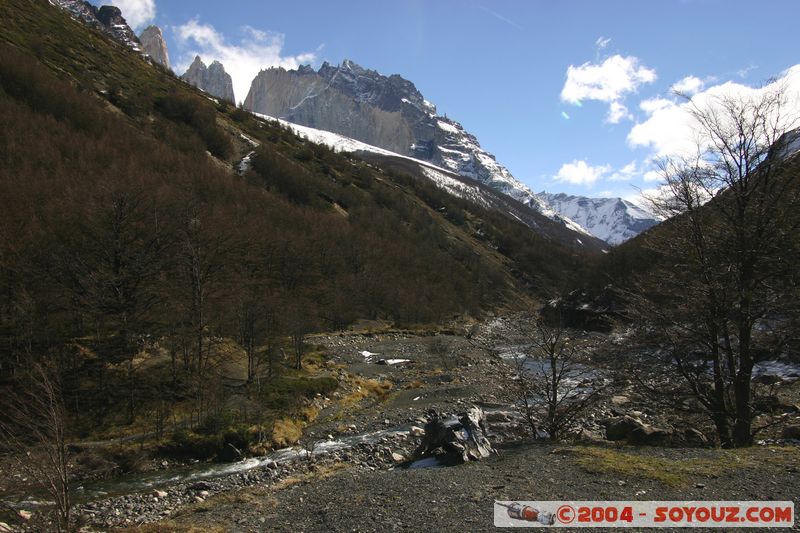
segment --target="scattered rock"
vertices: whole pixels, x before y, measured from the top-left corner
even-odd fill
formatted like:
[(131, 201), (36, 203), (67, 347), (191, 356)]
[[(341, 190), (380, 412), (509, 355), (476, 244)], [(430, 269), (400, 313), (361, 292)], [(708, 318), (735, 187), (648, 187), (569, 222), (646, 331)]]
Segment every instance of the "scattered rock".
[(32, 512), (25, 510), (20, 510), (19, 509), (18, 514), (20, 518), (26, 521), (30, 520), (32, 516)]
[(191, 490), (198, 491), (209, 490), (212, 488), (211, 484), (205, 481), (199, 481), (189, 485), (188, 489)]
[(153, 496), (157, 497), (155, 498), (163, 499), (167, 497), (168, 493), (164, 491), (160, 490), (156, 490), (153, 492)]
[(401, 463), (401, 462), (405, 461), (405, 457), (403, 455), (396, 452), (393, 452), (391, 455), (393, 461), (397, 463)]
[(409, 431), (409, 434), (415, 437), (420, 437), (424, 435), (426, 431), (422, 428), (417, 426), (412, 426)]
[(612, 405), (616, 406), (617, 407), (624, 405), (630, 402), (630, 399), (626, 396), (622, 395), (612, 396), (611, 401)]

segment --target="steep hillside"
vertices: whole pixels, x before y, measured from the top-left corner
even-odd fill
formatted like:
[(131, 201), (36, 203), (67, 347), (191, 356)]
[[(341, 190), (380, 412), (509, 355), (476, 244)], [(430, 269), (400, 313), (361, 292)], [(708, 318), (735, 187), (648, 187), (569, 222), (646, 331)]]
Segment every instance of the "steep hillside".
[[(279, 300), (313, 302), (314, 327), (338, 326), (358, 317), (384, 316), (410, 322), (435, 320), (453, 313), (470, 312), (514, 302), (529, 289), (543, 294), (566, 281), (583, 258), (571, 243), (564, 247), (557, 238), (533, 233), (524, 224), (412, 181), (395, 171), (383, 171), (338, 155), (224, 103), (213, 105), (205, 97), (139, 56), (46, 3), (11, 0), (0, 6), (0, 16), (11, 23), (4, 25), (0, 37), (5, 42), (3, 88), (9, 125), (14, 118), (15, 143), (4, 145), (6, 192), (3, 196), (7, 228), (36, 223), (38, 229), (25, 232), (31, 240), (14, 256), (35, 278), (15, 282), (34, 295), (41, 280), (34, 275), (55, 261), (65, 265), (62, 294), (87, 290), (77, 279), (107, 266), (99, 255), (94, 265), (48, 254), (71, 252), (44, 239), (50, 234), (101, 242), (110, 236), (99, 222), (125, 198), (134, 198), (144, 212), (164, 211), (159, 227), (140, 226), (144, 239), (154, 239), (153, 231), (167, 232), (165, 248), (153, 257), (168, 278), (184, 276), (178, 242), (193, 235), (199, 215), (206, 238), (218, 243), (229, 265), (214, 283), (221, 296), (241, 287), (241, 263), (250, 253), (265, 254), (254, 263), (269, 265), (262, 273), (251, 273), (263, 289), (280, 295)], [(253, 164), (240, 180), (233, 171), (247, 155)], [(26, 205), (40, 205), (37, 213), (19, 211)], [(163, 283), (148, 269), (148, 283)], [(148, 322), (157, 318), (142, 311)], [(71, 194), (57, 193), (66, 187)]]
[(389, 168), (404, 172), (423, 180), (429, 180), (439, 188), (458, 198), (465, 199), (481, 208), (496, 212), (523, 223), (539, 234), (560, 243), (586, 251), (600, 251), (607, 248), (604, 242), (590, 235), (582, 228), (577, 228), (569, 219), (549, 218), (530, 206), (501, 193), (487, 185), (419, 159), (402, 155), (337, 134), (296, 124), (256, 113), (259, 117), (277, 122), (304, 138), (316, 143), (325, 145), (337, 152), (353, 154), (365, 160), (378, 163), (382, 168)]
[[(436, 106), (425, 99), (412, 83), (398, 75), (385, 76), (373, 70), (368, 70), (346, 59), (339, 67), (324, 63), (317, 72), (307, 66), (288, 71), (281, 68), (271, 68), (258, 73), (243, 104), (247, 109), (294, 123), (340, 134), (396, 153), (430, 162), (449, 171), (482, 183), (521, 202), (554, 219), (561, 218), (482, 147), (475, 136), (465, 130), (458, 122), (437, 113)], [(566, 225), (572, 224), (569, 220), (562, 220)]]

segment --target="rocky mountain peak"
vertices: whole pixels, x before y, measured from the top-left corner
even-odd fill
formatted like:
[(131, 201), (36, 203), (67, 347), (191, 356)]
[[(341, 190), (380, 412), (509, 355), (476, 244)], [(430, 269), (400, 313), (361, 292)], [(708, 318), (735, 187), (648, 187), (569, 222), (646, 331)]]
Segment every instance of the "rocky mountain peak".
[[(346, 58), (338, 67), (325, 61), (315, 74), (309, 67), (295, 70), (270, 69), (263, 71), (254, 79), (244, 104), (247, 109), (301, 125), (334, 132), (403, 155), (431, 162), (453, 172), (484, 183), (538, 210), (544, 214), (570, 225), (545, 205), (523, 184), (514, 178), (508, 170), (497, 162), (494, 156), (482, 148), (475, 136), (466, 131), (459, 123), (437, 114), (437, 108), (425, 99), (413, 83), (397, 74), (387, 76), (361, 66)], [(573, 229), (581, 230), (579, 226), (572, 224)]]
[(231, 102), (235, 102), (235, 96), (233, 90), (232, 79), (230, 75), (226, 73), (223, 65), (215, 59), (208, 68), (199, 55), (197, 55), (187, 70), (180, 78), (211, 95)]
[(137, 52), (142, 52), (139, 40), (124, 18), (121, 10), (117, 6), (105, 5), (99, 8), (84, 0), (51, 0), (51, 3), (69, 12), (72, 17), (108, 35)]
[(157, 26), (151, 25), (144, 29), (138, 38), (142, 45), (144, 52), (150, 56), (152, 60), (168, 69), (170, 68), (169, 56), (165, 40), (161, 29)]
[(570, 195), (563, 193), (553, 194), (542, 192), (537, 195), (552, 209), (561, 215), (574, 221), (579, 224), (593, 235), (613, 245), (619, 244), (650, 228), (660, 221), (655, 216), (641, 207), (621, 198), (616, 197), (606, 198), (594, 198)]

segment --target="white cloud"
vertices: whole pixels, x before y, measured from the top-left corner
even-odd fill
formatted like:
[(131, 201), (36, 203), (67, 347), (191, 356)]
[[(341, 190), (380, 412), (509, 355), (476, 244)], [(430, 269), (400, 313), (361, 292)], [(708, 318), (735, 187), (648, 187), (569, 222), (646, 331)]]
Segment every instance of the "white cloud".
[(737, 70), (737, 75), (742, 78), (745, 78), (749, 75), (750, 71), (754, 70), (758, 68), (758, 66), (753, 64), (748, 65), (748, 66), (741, 69)]
[(651, 115), (655, 112), (661, 109), (674, 105), (674, 102), (664, 98), (657, 97), (644, 100), (640, 103), (639, 107), (649, 115)]
[(601, 50), (607, 47), (610, 43), (612, 39), (601, 36), (600, 35), (595, 42), (595, 47), (599, 50)]
[[(677, 155), (690, 155), (696, 152), (698, 141), (695, 124), (687, 110), (690, 102), (681, 103), (661, 98), (642, 101), (639, 107), (648, 114), (647, 119), (635, 125), (626, 137), (630, 146), (650, 148), (653, 156), (658, 157)], [(800, 65), (795, 65), (783, 73), (778, 80), (761, 88), (755, 88), (730, 81), (707, 88), (691, 97), (691, 103), (702, 107), (713, 106), (716, 98), (727, 96), (746, 99), (756, 98), (765, 91), (773, 90), (776, 83), (786, 83), (788, 103), (782, 114), (788, 119), (797, 119), (800, 115)]]
[(610, 171), (610, 167), (606, 165), (600, 166), (591, 166), (582, 160), (575, 160), (570, 163), (566, 163), (562, 165), (557, 174), (553, 179), (558, 182), (564, 182), (575, 185), (591, 185)]
[(654, 170), (648, 170), (643, 176), (644, 181), (649, 183), (661, 181), (662, 177), (661, 172)]
[(690, 75), (683, 78), (671, 86), (671, 92), (689, 96), (693, 95), (703, 90), (705, 85), (704, 81), (699, 78)]
[(617, 101), (615, 101), (610, 103), (606, 120), (608, 123), (615, 124), (619, 123), (623, 119), (627, 119), (629, 120), (633, 118), (628, 109), (625, 105)]
[[(633, 118), (628, 109), (622, 102), (628, 94), (636, 92), (641, 85), (655, 81), (656, 77), (655, 71), (640, 64), (638, 58), (632, 56), (624, 57), (618, 54), (607, 58), (600, 64), (588, 62), (579, 66), (569, 65), (567, 72), (567, 78), (561, 92), (561, 100), (576, 105), (580, 105), (582, 100), (595, 100), (610, 103), (606, 119), (606, 123), (617, 124), (624, 119), (629, 120)], [(595, 43), (599, 50), (607, 46), (610, 40), (600, 37)]]
[(237, 101), (243, 101), (246, 97), (253, 79), (261, 69), (280, 66), (289, 69), (294, 69), (303, 64), (311, 63), (316, 60), (316, 54), (312, 52), (304, 53), (293, 56), (283, 56), (284, 35), (277, 33), (267, 32), (248, 26), (242, 27), (240, 39), (235, 43), (231, 42), (211, 25), (200, 23), (196, 18), (174, 28), (178, 43), (180, 54), (176, 72), (182, 74), (196, 55), (200, 55), (207, 65), (214, 60), (220, 61), (231, 76)]
[(117, 7), (121, 10), (123, 16), (130, 27), (134, 29), (137, 29), (155, 20), (156, 10), (155, 0), (108, 0), (109, 3)]
[(617, 182), (622, 181), (630, 181), (634, 177), (640, 173), (638, 166), (635, 160), (629, 163), (619, 170), (611, 174), (607, 179), (609, 181), (613, 181)]
[(575, 104), (583, 100), (597, 100), (609, 103), (623, 99), (627, 94), (636, 92), (641, 85), (655, 81), (656, 77), (656, 72), (641, 65), (637, 57), (629, 56), (614, 55), (604, 60), (602, 64), (596, 64), (588, 62), (579, 66), (569, 65), (567, 72), (567, 79), (561, 93), (561, 100)]

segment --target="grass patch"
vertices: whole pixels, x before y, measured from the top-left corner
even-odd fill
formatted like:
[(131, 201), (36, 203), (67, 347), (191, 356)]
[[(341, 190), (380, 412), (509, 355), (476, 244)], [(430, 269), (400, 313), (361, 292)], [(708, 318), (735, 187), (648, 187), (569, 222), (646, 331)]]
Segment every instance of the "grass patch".
[(298, 422), (289, 418), (284, 418), (276, 421), (273, 426), (272, 433), (272, 442), (278, 447), (286, 447), (294, 444), (302, 437), (302, 425)]
[(228, 530), (220, 526), (199, 526), (180, 524), (173, 521), (169, 520), (160, 522), (153, 524), (148, 524), (121, 529), (113, 530), (121, 533), (224, 533)]
[(354, 376), (348, 381), (352, 390), (341, 398), (341, 405), (344, 407), (352, 407), (368, 397), (374, 397), (379, 401), (385, 401), (388, 397), (389, 393), (393, 387), (393, 383), (388, 380), (365, 379), (359, 376)]
[(731, 473), (744, 469), (754, 469), (769, 470), (780, 469), (800, 463), (800, 449), (793, 447), (759, 447), (731, 450), (713, 450), (711, 456), (673, 459), (623, 451), (611, 448), (579, 446), (561, 450), (559, 452), (576, 456), (576, 463), (589, 472), (604, 474), (611, 474), (656, 480), (672, 487), (686, 487), (701, 477), (712, 478)]

